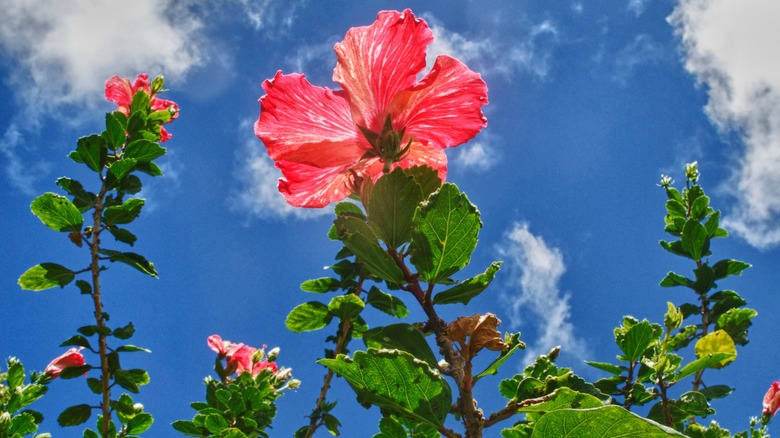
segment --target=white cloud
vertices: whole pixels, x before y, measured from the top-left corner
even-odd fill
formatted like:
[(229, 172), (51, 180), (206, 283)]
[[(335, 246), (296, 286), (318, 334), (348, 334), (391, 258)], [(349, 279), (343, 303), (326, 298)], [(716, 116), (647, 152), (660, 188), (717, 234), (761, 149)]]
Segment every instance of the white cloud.
[(518, 293), (512, 294), (505, 293), (502, 298), (509, 306), (512, 328), (519, 328), (532, 326), (536, 337), (532, 340), (523, 339), (528, 343), (524, 362), (529, 363), (541, 354), (545, 354), (553, 347), (560, 345), (563, 353), (581, 359), (588, 355), (585, 343), (575, 335), (573, 325), (570, 321), (571, 314), (570, 295), (559, 290), (559, 282), (566, 269), (562, 254), (558, 248), (548, 246), (542, 237), (532, 234), (527, 223), (516, 224), (506, 235), (506, 241), (499, 249), (502, 256), (509, 259), (509, 267), (513, 284), (519, 288)]
[(464, 145), (457, 147), (449, 164), (464, 169), (468, 169), (480, 172), (490, 169), (498, 160), (498, 153), (495, 149), (487, 143), (482, 141), (473, 141)]
[(201, 24), (191, 17), (177, 15), (175, 20), (166, 13), (170, 0), (139, 0), (131, 2), (117, 2), (109, 0), (74, 0), (66, 2), (47, 0), (3, 0), (4, 19), (0, 23), (0, 44), (16, 63), (11, 72), (10, 82), (21, 101), (29, 104), (28, 110), (34, 114), (43, 111), (49, 111), (62, 105), (88, 105), (101, 99), (104, 80), (115, 74), (128, 76), (137, 72), (163, 73), (173, 76), (181, 76), (200, 62), (197, 32)]
[(242, 188), (231, 196), (230, 202), (232, 210), (247, 213), (253, 217), (264, 219), (285, 219), (289, 218), (310, 219), (332, 214), (332, 208), (299, 208), (289, 205), (278, 190), (278, 180), (282, 176), (280, 171), (274, 167), (273, 161), (268, 157), (264, 145), (253, 133), (253, 120), (246, 120), (240, 126), (239, 130), (243, 139), (243, 149), (238, 156), (243, 157), (235, 174)]
[(428, 47), (427, 58), (428, 67), (432, 66), (436, 56), (444, 54), (457, 58), (466, 64), (473, 70), (485, 75), (498, 75), (510, 79), (519, 72), (528, 73), (540, 79), (545, 78), (549, 70), (552, 53), (552, 45), (557, 39), (558, 30), (548, 20), (528, 27), (525, 34), (519, 37), (495, 36), (495, 38), (470, 38), (445, 28), (436, 18), (429, 14), (423, 14), (434, 34), (434, 42)]
[(780, 39), (780, 3), (773, 0), (748, 0), (737, 2), (722, 0), (682, 0), (668, 19), (682, 40), (685, 68), (694, 75), (699, 83), (706, 86), (709, 97), (705, 110), (713, 124), (723, 132), (735, 131), (741, 135), (745, 148), (744, 154), (737, 159), (733, 174), (725, 188), (734, 195), (736, 202), (734, 209), (724, 220), (724, 225), (758, 248), (767, 248), (780, 243), (780, 165), (780, 59), (777, 55), (777, 43)]

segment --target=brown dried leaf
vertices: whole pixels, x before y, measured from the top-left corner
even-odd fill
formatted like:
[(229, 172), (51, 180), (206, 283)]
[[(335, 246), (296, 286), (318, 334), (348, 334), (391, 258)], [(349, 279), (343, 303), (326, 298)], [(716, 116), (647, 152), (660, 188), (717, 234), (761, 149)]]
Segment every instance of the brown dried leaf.
[(495, 351), (501, 351), (507, 348), (507, 345), (496, 328), (500, 324), (500, 320), (492, 313), (487, 313), (483, 315), (478, 314), (459, 318), (448, 325), (448, 337), (460, 345), (461, 353), (466, 361), (470, 361), (481, 349), (486, 348)]

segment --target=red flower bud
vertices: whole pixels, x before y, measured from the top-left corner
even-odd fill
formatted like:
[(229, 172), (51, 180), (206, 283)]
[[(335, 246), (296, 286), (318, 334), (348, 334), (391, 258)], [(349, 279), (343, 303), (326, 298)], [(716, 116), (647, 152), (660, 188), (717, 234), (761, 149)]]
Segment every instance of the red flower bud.
[(85, 361), (83, 356), (80, 352), (84, 347), (80, 348), (72, 348), (70, 349), (62, 355), (52, 361), (46, 368), (44, 372), (52, 378), (57, 378), (65, 367), (80, 366), (85, 365)]

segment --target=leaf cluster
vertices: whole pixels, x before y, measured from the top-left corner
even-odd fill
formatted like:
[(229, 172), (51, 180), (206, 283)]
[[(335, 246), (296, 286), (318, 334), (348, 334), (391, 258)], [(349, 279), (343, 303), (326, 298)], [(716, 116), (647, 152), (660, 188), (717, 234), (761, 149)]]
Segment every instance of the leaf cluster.
[(281, 389), (284, 382), (280, 380), (269, 370), (263, 370), (255, 377), (246, 371), (235, 379), (224, 381), (206, 378), (206, 402), (193, 402), (190, 406), (198, 412), (192, 420), (180, 420), (173, 423), (173, 428), (185, 435), (201, 437), (208, 436), (227, 438), (268, 437), (266, 429), (270, 428), (272, 421), (277, 414), (275, 400), (282, 395)]
[[(23, 364), (17, 358), (8, 358), (7, 363), (7, 369), (3, 372), (0, 368), (0, 437), (17, 438), (36, 433), (39, 425), (43, 420), (43, 416), (40, 412), (30, 409), (25, 409), (44, 395), (49, 388), (45, 385), (48, 381), (45, 375), (41, 375), (34, 372), (30, 374), (29, 379), (30, 383), (25, 383), (26, 376)], [(35, 438), (51, 438), (47, 432), (40, 434), (34, 434)]]

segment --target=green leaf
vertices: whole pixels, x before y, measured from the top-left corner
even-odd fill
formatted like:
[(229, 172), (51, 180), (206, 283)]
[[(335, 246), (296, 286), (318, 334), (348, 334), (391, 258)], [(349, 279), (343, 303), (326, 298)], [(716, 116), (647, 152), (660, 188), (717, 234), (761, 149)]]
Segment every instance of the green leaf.
[(673, 272), (668, 272), (666, 277), (660, 282), (660, 286), (664, 287), (685, 286), (693, 289), (693, 281), (683, 276), (677, 274)]
[(122, 203), (121, 205), (109, 207), (105, 209), (103, 216), (104, 221), (109, 225), (120, 224), (126, 224), (131, 222), (137, 218), (140, 213), (142, 208), (145, 203), (145, 199), (135, 198), (131, 198)]
[(666, 203), (666, 208), (669, 215), (673, 217), (687, 217), (687, 211), (685, 207), (681, 201), (676, 199), (669, 199)]
[(708, 196), (703, 195), (696, 198), (691, 207), (691, 218), (701, 221), (709, 212), (709, 204), (710, 200)]
[(40, 384), (30, 384), (25, 386), (21, 393), (21, 407), (25, 407), (40, 399), (48, 391), (48, 387)]
[(83, 224), (83, 218), (80, 210), (66, 197), (52, 193), (46, 193), (34, 199), (31, 205), (32, 212), (47, 226), (57, 231), (66, 232), (79, 232)]
[(566, 387), (555, 389), (551, 398), (546, 398), (544, 402), (521, 407), (517, 412), (528, 413), (545, 413), (563, 409), (579, 409), (596, 408), (604, 406), (601, 400), (589, 394), (579, 392)]
[(340, 281), (336, 279), (328, 277), (322, 277), (324, 278), (312, 279), (308, 280), (301, 284), (300, 289), (306, 292), (317, 293), (323, 293), (338, 290), (340, 287)]
[(330, 314), (337, 316), (342, 320), (348, 320), (357, 315), (363, 310), (365, 303), (357, 296), (353, 294), (347, 294), (332, 298), (328, 305), (328, 310)]
[(113, 336), (119, 339), (124, 339), (122, 340), (128, 339), (134, 335), (135, 331), (134, 325), (130, 321), (126, 326), (118, 328), (113, 331)]
[(155, 163), (151, 162), (140, 162), (135, 166), (135, 170), (145, 173), (151, 176), (162, 176), (163, 174), (161, 169)]
[(106, 113), (106, 130), (103, 134), (103, 138), (111, 149), (114, 150), (123, 146), (126, 138), (125, 129), (124, 127), (117, 117), (112, 113)]
[(311, 301), (297, 306), (289, 313), (285, 321), (286, 327), (291, 331), (298, 333), (306, 331), (311, 331), (320, 329), (326, 326), (330, 321), (332, 317), (327, 306), (319, 302)]
[(684, 226), (680, 242), (684, 250), (690, 258), (698, 262), (703, 256), (707, 254), (708, 248), (707, 250), (708, 236), (705, 227), (697, 220), (693, 219), (689, 219)]
[(79, 335), (75, 335), (60, 344), (60, 347), (73, 346), (79, 346), (87, 348), (92, 350), (91, 346), (88, 340), (83, 336)]
[(173, 421), (172, 425), (174, 429), (183, 434), (189, 436), (201, 437), (206, 435), (202, 429), (195, 425), (192, 421), (182, 420), (178, 420), (174, 422)]
[(465, 305), (472, 299), (484, 291), (494, 278), (502, 263), (499, 261), (492, 263), (484, 273), (478, 275), (434, 296), (434, 304), (442, 304), (461, 303)]
[(482, 372), (475, 376), (473, 382), (475, 383), (485, 376), (497, 374), (500, 367), (507, 360), (519, 349), (524, 349), (526, 344), (518, 340), (521, 334), (517, 333), (510, 336), (506, 343), (511, 346), (511, 347), (500, 352), (498, 357), (491, 362)]
[(380, 433), (374, 435), (372, 438), (407, 438), (408, 434), (402, 425), (392, 417), (385, 417), (380, 420), (379, 427)]
[(115, 226), (112, 226), (107, 229), (113, 236), (117, 241), (128, 244), (132, 247), (138, 238), (135, 235), (129, 231)]
[(378, 179), (373, 188), (368, 205), (368, 221), (378, 232), (379, 238), (385, 242), (389, 248), (396, 249), (411, 239), (412, 222), (416, 208), (422, 200), (422, 193), (420, 185), (415, 182), (414, 178), (405, 174), (400, 167)]
[(533, 433), (531, 438), (588, 438), (597, 437), (601, 438), (634, 437), (652, 438), (671, 437), (675, 436), (680, 437), (685, 436), (672, 429), (637, 415), (618, 406), (612, 405), (582, 410), (570, 409), (560, 409), (543, 415), (536, 423)]
[(676, 382), (703, 369), (710, 368), (720, 368), (720, 366), (715, 366), (723, 362), (734, 359), (734, 354), (727, 352), (716, 352), (714, 353), (709, 353), (689, 363), (672, 376), (669, 380), (671, 382)]
[(103, 138), (98, 135), (94, 134), (93, 135), (80, 138), (77, 142), (76, 152), (81, 161), (85, 164), (92, 170), (99, 173), (101, 172), (106, 162), (107, 153), (107, 149)]
[(114, 373), (115, 382), (120, 386), (126, 389), (131, 392), (136, 394), (140, 392), (140, 390), (133, 377), (129, 371), (120, 369)]
[(63, 368), (59, 376), (62, 379), (70, 379), (80, 377), (91, 370), (93, 367), (90, 365), (82, 365), (78, 366), (70, 366)]
[(142, 433), (149, 429), (153, 423), (153, 417), (148, 413), (140, 413), (133, 417), (127, 424), (127, 435), (137, 435)]
[(42, 263), (31, 268), (21, 275), (17, 281), (23, 290), (29, 290), (38, 291), (48, 289), (57, 286), (63, 287), (73, 281), (75, 277), (74, 272), (58, 264), (52, 263)]
[(59, 186), (69, 194), (74, 197), (73, 203), (82, 213), (90, 209), (94, 204), (96, 200), (96, 195), (85, 190), (80, 182), (66, 177), (61, 177), (57, 179), (56, 184)]
[(422, 199), (426, 199), (433, 193), (441, 187), (442, 182), (437, 171), (428, 166), (413, 166), (413, 167), (405, 169), (405, 173), (414, 178), (414, 179), (422, 189)]
[[(32, 411), (27, 411), (19, 413), (12, 418), (10, 428), (4, 436), (15, 438), (20, 438), (23, 436), (36, 432), (38, 428), (36, 423), (36, 418)], [(0, 432), (4, 432), (3, 424), (0, 422)], [(37, 438), (40, 435), (36, 435)]]
[(398, 318), (407, 318), (409, 311), (402, 300), (394, 296), (383, 292), (373, 285), (367, 294), (366, 303), (381, 311)]
[(710, 400), (723, 398), (731, 394), (735, 389), (725, 385), (713, 385), (700, 390), (707, 400)]
[(409, 353), (419, 359), (423, 360), (433, 367), (437, 366), (437, 360), (434, 354), (421, 331), (415, 326), (404, 322), (381, 327), (377, 327), (363, 332), (363, 341), (368, 349), (375, 349), (402, 350)]
[(342, 354), (333, 359), (321, 359), (317, 361), (344, 378), (356, 392), (361, 402), (378, 406), (382, 409), (438, 427), (443, 424), (452, 403), (452, 396), (450, 387), (437, 371), (424, 362), (416, 359), (411, 354), (397, 350), (369, 350), (368, 352), (356, 351), (352, 360)]
[(151, 98), (147, 92), (143, 90), (138, 90), (134, 95), (131, 103), (130, 110), (131, 115), (134, 113), (141, 113), (145, 115), (149, 113), (151, 106)]
[(72, 406), (66, 409), (59, 415), (57, 420), (60, 426), (66, 427), (67, 426), (73, 426), (81, 424), (85, 422), (90, 418), (92, 409), (89, 405), (85, 404)]
[(714, 279), (717, 280), (730, 276), (741, 275), (742, 271), (752, 266), (750, 264), (735, 260), (728, 259), (719, 261), (713, 265), (712, 269), (714, 274)]
[(124, 158), (114, 162), (110, 166), (107, 173), (110, 177), (109, 181), (109, 185), (113, 187), (116, 183), (121, 181), (131, 172), (135, 169), (137, 165), (137, 161), (134, 159), (128, 158)]
[(140, 271), (141, 272), (151, 276), (157, 278), (158, 276), (153, 264), (142, 256), (138, 254), (130, 252), (123, 252), (105, 249), (101, 249), (99, 252), (103, 255), (108, 256), (110, 261), (115, 262), (120, 262), (128, 265)]
[(140, 352), (151, 353), (151, 350), (149, 350), (145, 348), (139, 347), (132, 345), (124, 345), (117, 348), (116, 349), (117, 352)]
[(218, 434), (229, 427), (229, 424), (225, 418), (220, 414), (210, 414), (206, 416), (205, 422), (205, 426), (208, 430), (210, 432), (214, 434)]
[(412, 239), (412, 263), (417, 267), (422, 279), (430, 283), (436, 283), (450, 276), (467, 265), (476, 246), (478, 233), (482, 225), (478, 210), (454, 184), (446, 183), (417, 209), (415, 216), (415, 228)]
[(716, 328), (727, 332), (731, 339), (736, 343), (740, 345), (746, 345), (748, 342), (747, 335), (748, 329), (752, 323), (751, 319), (758, 315), (756, 310), (747, 308), (742, 308), (738, 309), (733, 309), (729, 310), (717, 318)]
[(660, 326), (651, 324), (647, 321), (643, 320), (628, 329), (623, 340), (619, 345), (625, 356), (625, 360), (632, 362), (638, 360), (651, 345), (660, 338), (661, 332)]
[(102, 394), (102, 389), (103, 391), (101, 380), (96, 378), (87, 378), (87, 384), (91, 391), (95, 394)]
[(341, 216), (335, 220), (334, 224), (336, 228), (339, 238), (360, 260), (370, 271), (373, 274), (384, 280), (394, 283), (400, 283), (403, 279), (403, 275), (400, 269), (390, 255), (380, 247), (374, 234), (366, 223), (359, 218), (346, 216)]
[(131, 158), (138, 162), (149, 162), (166, 154), (166, 149), (155, 142), (142, 139), (129, 143), (125, 149), (123, 155), (123, 159)]
[(735, 343), (726, 331), (721, 330), (717, 330), (704, 336), (697, 341), (694, 348), (697, 358), (700, 358), (718, 353), (727, 353), (728, 357), (708, 367), (719, 369), (734, 361), (737, 354)]
[(25, 377), (25, 372), (23, 364), (17, 360), (8, 360), (8, 369), (6, 375), (7, 386), (11, 391), (15, 391), (17, 387), (21, 386), (24, 381)]

